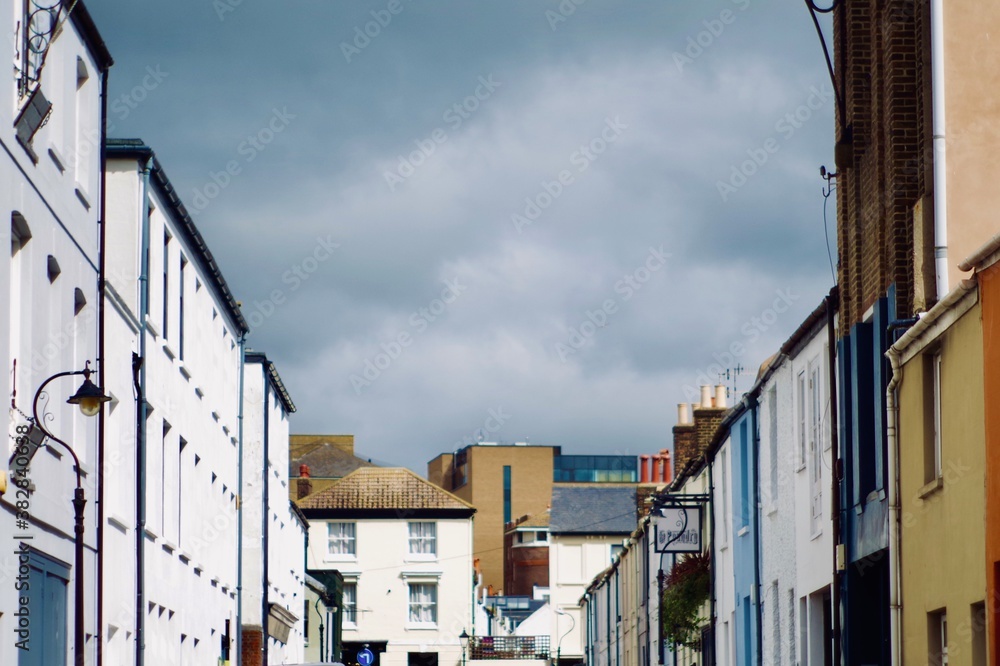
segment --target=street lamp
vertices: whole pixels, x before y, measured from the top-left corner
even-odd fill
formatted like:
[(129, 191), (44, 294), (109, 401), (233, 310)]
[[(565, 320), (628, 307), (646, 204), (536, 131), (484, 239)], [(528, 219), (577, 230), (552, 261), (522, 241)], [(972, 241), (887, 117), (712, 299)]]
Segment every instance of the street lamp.
[[(572, 615), (559, 608), (555, 608), (554, 611), (557, 615), (561, 615), (569, 617), (572, 623), (569, 629), (559, 637), (557, 644), (557, 654), (556, 665), (560, 664), (561, 658), (561, 642), (568, 634), (572, 632), (575, 627), (575, 617)], [(556, 623), (556, 628), (558, 632), (558, 617)]]
[(84, 375), (84, 382), (73, 396), (68, 399), (66, 403), (78, 405), (82, 413), (90, 418), (100, 412), (102, 404), (111, 400), (89, 379), (93, 372), (86, 361), (84, 370), (57, 373), (46, 379), (39, 387), (34, 397), (33, 406), (33, 424), (49, 439), (59, 444), (69, 452), (74, 461), (77, 482), (73, 502), (75, 513), (75, 599), (74, 658), (75, 666), (85, 666), (84, 615), (84, 588), (83, 584), (84, 554), (84, 510), (86, 502), (82, 481), (82, 476), (79, 458), (73, 448), (47, 430), (38, 413), (38, 402), (46, 386), (56, 379), (69, 376)]
[(462, 649), (462, 666), (466, 666), (466, 657), (467, 649), (469, 645), (470, 637), (464, 628), (459, 637)]

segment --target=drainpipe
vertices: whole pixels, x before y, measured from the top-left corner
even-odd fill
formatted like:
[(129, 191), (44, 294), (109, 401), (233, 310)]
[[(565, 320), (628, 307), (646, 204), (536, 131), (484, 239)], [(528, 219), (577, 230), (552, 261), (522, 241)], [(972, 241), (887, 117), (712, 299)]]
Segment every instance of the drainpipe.
[(242, 666), (242, 600), (243, 556), (243, 493), (244, 489), (243, 480), (244, 422), (244, 388), (246, 337), (246, 333), (242, 333), (239, 340), (238, 441), (238, 480), (239, 500), (237, 504), (237, 586), (236, 631), (236, 666)]
[(760, 610), (761, 590), (761, 582), (760, 559), (761, 552), (760, 539), (760, 492), (758, 454), (760, 445), (758, 416), (758, 405), (755, 395), (749, 405), (754, 447), (754, 453), (751, 459), (753, 464), (754, 516), (755, 523), (754, 528), (754, 589), (757, 608), (755, 612), (756, 620), (756, 662), (758, 666), (762, 665), (762, 626)]
[[(717, 610), (716, 583), (716, 568), (717, 564), (714, 557), (710, 556), (710, 620), (713, 637), (713, 643), (716, 642)], [(715, 542), (714, 481), (713, 469), (714, 465), (714, 456), (713, 460), (708, 462), (709, 508), (709, 524), (710, 542), (713, 555)], [(713, 661), (709, 666), (714, 666), (717, 662), (717, 651), (713, 645), (712, 653)]]
[(889, 507), (889, 531), (890, 563), (889, 590), (890, 618), (890, 665), (895, 666), (901, 663), (901, 626), (900, 551), (901, 542), (899, 524), (899, 477), (898, 454), (897, 419), (898, 415), (895, 397), (896, 389), (902, 378), (902, 370), (898, 351), (891, 346), (886, 354), (891, 363), (892, 375), (886, 390), (886, 415), (889, 471), (892, 475), (888, 493)]
[(261, 365), (264, 372), (263, 382), (264, 386), (263, 395), (263, 446), (262, 475), (263, 480), (262, 495), (262, 552), (263, 556), (262, 569), (262, 659), (261, 664), (268, 665), (268, 633), (267, 626), (269, 607), (268, 601), (269, 555), (269, 491), (268, 475), (269, 443), (269, 408), (270, 388), (267, 373), (270, 366), (269, 362)]
[(943, 299), (949, 291), (949, 285), (947, 251), (947, 188), (946, 155), (945, 76), (944, 59), (944, 31), (943, 26), (944, 0), (931, 0), (931, 46), (933, 121), (933, 165), (934, 199), (935, 264), (937, 300)]
[(831, 508), (833, 555), (833, 573), (831, 590), (833, 649), (833, 664), (839, 665), (841, 661), (840, 573), (837, 564), (838, 547), (841, 542), (840, 503), (840, 482), (838, 414), (838, 397), (836, 380), (837, 374), (836, 358), (835, 305), (839, 298), (839, 289), (834, 285), (826, 298), (829, 389), (830, 399), (831, 457)]
[(146, 484), (146, 424), (148, 411), (145, 394), (146, 374), (147, 319), (149, 314), (149, 264), (148, 260), (150, 240), (149, 202), (150, 196), (150, 174), (153, 167), (153, 159), (150, 155), (142, 169), (141, 221), (142, 219), (140, 258), (141, 268), (139, 280), (140, 295), (139, 324), (139, 358), (133, 356), (133, 369), (138, 405), (136, 432), (136, 527), (135, 531), (136, 549), (136, 666), (144, 666), (145, 591), (144, 586), (145, 564), (144, 559), (146, 512), (145, 494)]
[[(99, 217), (98, 335), (98, 376), (101, 390), (106, 396), (105, 369), (105, 293), (106, 271), (106, 215), (107, 115), (108, 103), (107, 99), (108, 69), (102, 71), (101, 91), (100, 188)], [(102, 666), (103, 662), (104, 633), (103, 629), (104, 563), (105, 494), (104, 475), (106, 410), (102, 409), (99, 413), (98, 428), (98, 450), (97, 473), (99, 492), (97, 507), (98, 516), (97, 535), (97, 579), (96, 642), (98, 666)]]

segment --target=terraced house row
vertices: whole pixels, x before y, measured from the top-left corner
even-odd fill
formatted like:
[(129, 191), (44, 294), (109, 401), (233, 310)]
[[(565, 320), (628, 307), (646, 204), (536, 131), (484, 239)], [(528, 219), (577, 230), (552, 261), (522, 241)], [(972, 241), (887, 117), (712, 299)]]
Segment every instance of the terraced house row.
[(0, 253), (0, 355), (6, 365), (0, 388), (10, 407), (3, 412), (7, 463), (0, 471), (0, 664), (20, 665), (280, 663), (304, 660), (305, 559), (306, 518), (288, 499), (289, 417), (296, 409), (272, 361), (246, 347), (249, 327), (211, 253), (153, 150), (140, 140), (110, 139), (105, 135), (110, 54), (84, 2), (1, 2), (0, 25), (14, 48), (14, 67), (0, 97), (0, 198), (10, 219), (3, 231), (11, 250)]
[[(1000, 54), (989, 42), (1000, 21), (1000, 5), (972, 2), (840, 0), (831, 3), (834, 31), (831, 73), (837, 98), (835, 168), (825, 172), (837, 196), (838, 284), (761, 368), (753, 388), (720, 414), (708, 394), (692, 411), (682, 404), (674, 435), (676, 477), (650, 518), (642, 520), (615, 564), (595, 579), (579, 602), (588, 621), (587, 663), (614, 666), (634, 664), (939, 664), (1000, 665), (1000, 395), (1000, 320), (997, 315), (1000, 228), (994, 212), (995, 188), (986, 174), (999, 148)], [(664, 545), (684, 530), (663, 523), (679, 516), (701, 535), (696, 553), (676, 553), (682, 542)]]

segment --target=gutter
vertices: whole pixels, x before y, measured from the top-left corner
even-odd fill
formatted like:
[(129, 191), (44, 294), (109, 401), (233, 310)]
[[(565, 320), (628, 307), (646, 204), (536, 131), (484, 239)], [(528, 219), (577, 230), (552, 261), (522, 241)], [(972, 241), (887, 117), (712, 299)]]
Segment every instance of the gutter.
[(831, 592), (831, 606), (833, 649), (833, 664), (841, 664), (841, 657), (840, 578), (838, 563), (838, 553), (841, 542), (840, 501), (841, 468), (839, 454), (839, 439), (837, 377), (835, 315), (834, 304), (839, 298), (839, 288), (834, 285), (826, 298), (829, 391), (830, 399), (831, 455), (831, 513), (833, 552), (833, 564)]
[(760, 535), (761, 525), (760, 516), (759, 451), (760, 445), (757, 394), (754, 393), (748, 408), (753, 436), (754, 455), (751, 459), (753, 463), (753, 489), (754, 494), (753, 505), (755, 523), (754, 528), (754, 589), (756, 604), (756, 664), (759, 666), (763, 665), (762, 656), (762, 637), (763, 633), (761, 611), (761, 554)]

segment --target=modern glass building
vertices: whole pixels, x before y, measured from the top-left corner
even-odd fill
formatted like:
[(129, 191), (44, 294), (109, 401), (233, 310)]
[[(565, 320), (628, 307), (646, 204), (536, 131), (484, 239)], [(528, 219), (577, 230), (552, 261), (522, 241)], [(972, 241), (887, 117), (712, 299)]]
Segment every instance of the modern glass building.
[(638, 483), (638, 458), (634, 455), (556, 455), (554, 459), (553, 482), (615, 482)]

